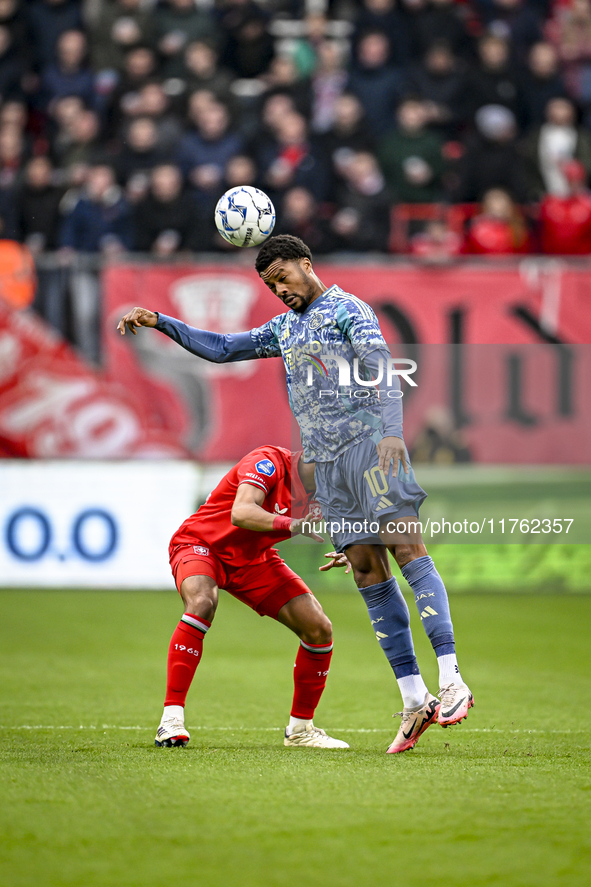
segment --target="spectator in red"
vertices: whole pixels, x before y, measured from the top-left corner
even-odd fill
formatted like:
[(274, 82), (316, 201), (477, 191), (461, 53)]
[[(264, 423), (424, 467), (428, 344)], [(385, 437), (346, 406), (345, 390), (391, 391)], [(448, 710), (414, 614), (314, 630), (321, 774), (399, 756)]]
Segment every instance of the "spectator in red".
[(570, 255), (588, 255), (591, 251), (591, 195), (586, 186), (587, 177), (585, 167), (579, 161), (573, 160), (563, 164), (563, 171), (569, 186), (569, 192), (566, 196), (546, 195), (540, 205), (540, 243), (542, 251), (547, 254)]
[(513, 201), (509, 193), (500, 188), (491, 188), (484, 195), (481, 206), (481, 212), (471, 221), (463, 251), (472, 254), (504, 254), (527, 253), (530, 247), (530, 238), (524, 218), (519, 208)]

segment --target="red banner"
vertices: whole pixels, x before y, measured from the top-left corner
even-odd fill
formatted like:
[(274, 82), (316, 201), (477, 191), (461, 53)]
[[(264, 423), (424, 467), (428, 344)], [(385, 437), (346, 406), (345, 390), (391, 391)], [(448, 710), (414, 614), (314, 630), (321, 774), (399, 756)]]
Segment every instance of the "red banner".
[(0, 302), (0, 456), (7, 457), (53, 458), (59, 457), (110, 458), (141, 457), (180, 457), (188, 454), (175, 431), (183, 426), (156, 428), (151, 413), (137, 403), (132, 390), (120, 382), (106, 380), (90, 368), (44, 323), (31, 313), (21, 313)]
[[(572, 344), (591, 342), (591, 280), (588, 269), (527, 259), (517, 267), (426, 269), (407, 266), (316, 266), (317, 273), (326, 286), (336, 283), (369, 303), (377, 313), (386, 340), (418, 358), (420, 385), (405, 396), (405, 436), (410, 445), (434, 425), (437, 435), (452, 435), (455, 449), (474, 461), (521, 463), (586, 463), (590, 461), (589, 381), (591, 369), (589, 349), (568, 347)], [(191, 355), (157, 331), (141, 330), (136, 337), (116, 334), (116, 325), (122, 314), (137, 304), (181, 319), (195, 327), (229, 333), (250, 329), (278, 314), (282, 306), (251, 269), (225, 266), (113, 266), (105, 274), (105, 317), (104, 348), (110, 377), (124, 383), (134, 400), (150, 418), (150, 428), (172, 430), (189, 450), (204, 461), (233, 461), (264, 441), (290, 446), (292, 434), (282, 361), (266, 360), (216, 366)], [(545, 345), (541, 348), (436, 348), (440, 344)]]
[[(205, 461), (234, 461), (262, 442), (292, 446), (292, 429), (281, 360), (252, 361), (218, 366), (192, 356), (156, 330), (141, 330), (138, 335), (121, 337), (115, 328), (122, 314), (137, 304), (181, 318), (193, 326), (223, 332), (246, 330), (265, 322), (283, 307), (250, 269), (230, 266), (125, 266), (113, 266), (104, 273), (104, 373), (91, 369), (37, 317), (0, 305), (0, 456), (117, 458), (194, 456)], [(590, 462), (591, 349), (577, 343), (591, 342), (591, 279), (586, 268), (527, 259), (517, 268), (467, 267), (438, 270), (401, 266), (318, 266), (317, 272), (326, 285), (337, 283), (372, 304), (395, 354), (410, 356), (418, 362), (417, 388), (405, 390), (405, 438), (426, 457), (439, 461), (466, 459), (484, 462), (582, 464)], [(464, 347), (442, 347), (442, 343), (464, 343)]]

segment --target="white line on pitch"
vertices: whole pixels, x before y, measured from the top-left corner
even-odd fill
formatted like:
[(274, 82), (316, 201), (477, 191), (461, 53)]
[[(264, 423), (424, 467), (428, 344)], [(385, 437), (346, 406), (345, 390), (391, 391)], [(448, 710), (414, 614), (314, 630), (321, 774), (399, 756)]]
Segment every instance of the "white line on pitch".
[[(152, 730), (152, 727), (136, 725), (125, 726), (121, 725), (103, 724), (99, 725), (0, 725), (0, 729), (9, 730), (87, 730), (91, 731), (112, 730), (135, 731)], [(492, 728), (478, 728), (461, 726), (461, 733), (489, 733), (502, 735), (511, 734), (588, 734), (591, 730), (567, 730), (514, 729)], [(284, 731), (283, 727), (210, 726), (199, 725), (195, 726), (189, 725), (190, 730), (194, 731), (261, 732), (269, 732)], [(342, 733), (391, 733), (393, 728), (345, 728), (331, 727), (331, 731)]]

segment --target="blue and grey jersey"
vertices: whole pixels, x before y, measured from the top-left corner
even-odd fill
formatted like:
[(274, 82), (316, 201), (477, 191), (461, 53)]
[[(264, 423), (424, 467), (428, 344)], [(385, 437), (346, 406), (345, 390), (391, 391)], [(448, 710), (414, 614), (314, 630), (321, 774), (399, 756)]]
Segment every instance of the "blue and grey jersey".
[(400, 386), (397, 376), (389, 376), (387, 369), (390, 354), (374, 311), (363, 301), (333, 285), (300, 314), (290, 310), (273, 318), (265, 324), (248, 332), (227, 336), (194, 329), (178, 321), (160, 314), (157, 327), (191, 352), (216, 362), (261, 358), (282, 357), (285, 367), (290, 406), (300, 427), (305, 461), (324, 462), (332, 461), (352, 445), (371, 436), (376, 442), (386, 435), (402, 437), (402, 407)]

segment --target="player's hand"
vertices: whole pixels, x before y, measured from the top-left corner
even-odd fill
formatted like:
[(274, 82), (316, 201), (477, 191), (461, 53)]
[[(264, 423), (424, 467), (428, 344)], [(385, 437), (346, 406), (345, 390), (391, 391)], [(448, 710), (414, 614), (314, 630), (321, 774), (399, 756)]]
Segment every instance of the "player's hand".
[(404, 474), (408, 474), (408, 467), (406, 459), (406, 453), (404, 441), (400, 438), (393, 436), (388, 436), (383, 438), (377, 445), (377, 449), (379, 462), (379, 467), (387, 477), (389, 475), (391, 462), (394, 460), (394, 476), (397, 474), (399, 461), (403, 465)]
[[(291, 531), (292, 535), (304, 535), (318, 542), (325, 542), (324, 538), (318, 534), (312, 529), (314, 522), (313, 512), (309, 512), (303, 519), (292, 520), (291, 525)], [(303, 524), (307, 524), (310, 525), (303, 529)]]
[(330, 563), (324, 564), (319, 567), (319, 571), (327, 571), (333, 568), (345, 567), (345, 574), (347, 574), (351, 571), (352, 567), (349, 561), (344, 553), (338, 553), (334, 551), (324, 555), (325, 558), (329, 558), (331, 559)]
[(120, 320), (117, 326), (117, 328), (123, 336), (128, 328), (136, 336), (136, 329), (143, 326), (148, 327), (155, 327), (158, 321), (158, 315), (144, 308), (139, 307), (135, 307)]

